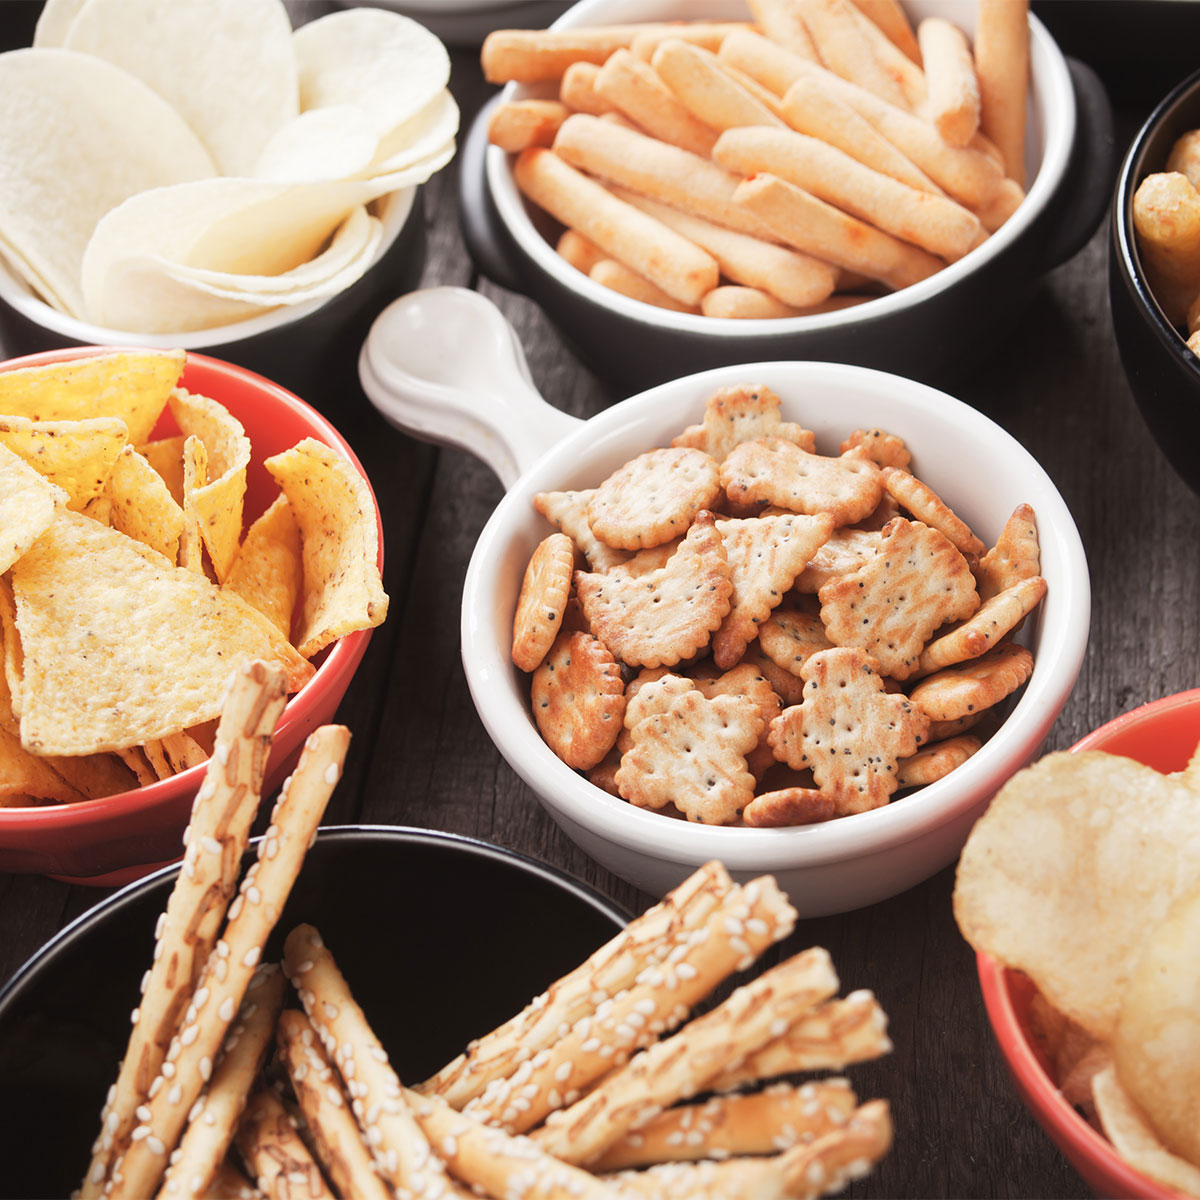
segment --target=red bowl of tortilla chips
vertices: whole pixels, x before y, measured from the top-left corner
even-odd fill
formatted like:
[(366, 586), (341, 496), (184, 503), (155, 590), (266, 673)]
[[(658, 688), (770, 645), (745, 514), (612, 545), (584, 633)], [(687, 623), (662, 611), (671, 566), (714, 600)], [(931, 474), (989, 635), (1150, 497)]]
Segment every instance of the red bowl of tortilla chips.
[(0, 675), (0, 871), (50, 874), (100, 886), (124, 882), (176, 857), (202, 775), (225, 681), (238, 660), (278, 661), (288, 672), (291, 694), (276, 731), (263, 792), (274, 793), (293, 766), (308, 732), (332, 719), (388, 603), (380, 582), (383, 558), (382, 522), (364, 470), (348, 444), (328, 421), (294, 394), (243, 368), (198, 354), (91, 347), (35, 354), (0, 364), (0, 625), (5, 665)]

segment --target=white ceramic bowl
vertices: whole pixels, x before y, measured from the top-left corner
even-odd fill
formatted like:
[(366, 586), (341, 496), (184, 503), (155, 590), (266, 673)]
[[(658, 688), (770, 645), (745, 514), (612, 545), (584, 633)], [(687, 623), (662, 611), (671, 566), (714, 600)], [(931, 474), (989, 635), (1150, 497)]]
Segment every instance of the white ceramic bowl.
[[(601, 864), (651, 894), (660, 895), (704, 861), (720, 858), (738, 878), (771, 871), (804, 916), (846, 911), (884, 899), (920, 882), (955, 859), (971, 826), (1002, 782), (1036, 756), (1075, 682), (1086, 647), (1090, 617), (1090, 586), (1084, 550), (1070, 512), (1049, 477), (1024, 447), (990, 419), (956, 399), (911, 380), (840, 363), (770, 362), (719, 368), (654, 387), (582, 422), (543, 402), (529, 381), (513, 334), (491, 302), (462, 289), (429, 289), (395, 301), (376, 319), (360, 358), (360, 377), (367, 395), (393, 424), (418, 436), (467, 448), (492, 465), (508, 489), (478, 539), (464, 582), (461, 632), (464, 669), (481, 719), (501, 752), (567, 834)], [(642, 810), (606, 793), (566, 766), (543, 741), (531, 717), (528, 679), (510, 661), (512, 612), (532, 549), (551, 529), (531, 503), (536, 492), (595, 486), (619, 465), (700, 420), (705, 399), (718, 387), (741, 382), (765, 383), (783, 398), (784, 417), (812, 429), (826, 452), (855, 428), (880, 426), (907, 440), (915, 470), (990, 546), (1017, 504), (1028, 502), (1036, 512), (1048, 595), (1020, 635), (1033, 650), (1035, 669), (1001, 726), (976, 755), (945, 778), (883, 808), (808, 827), (769, 829), (706, 827)]]
[[(774, 320), (731, 320), (665, 310), (614, 293), (568, 265), (553, 249), (559, 226), (526, 203), (513, 179), (513, 157), (486, 143), (486, 109), (472, 128), (459, 158), (464, 228), (471, 251), (486, 272), (537, 300), (571, 336), (597, 373), (640, 387), (700, 367), (770, 358), (803, 358), (860, 363), (931, 381), (952, 378), (1000, 343), (1043, 273), (1075, 254), (1100, 223), (1108, 198), (1112, 165), (1111, 108), (1099, 79), (1082, 64), (1068, 62), (1040, 20), (1031, 17), (1031, 78), (1027, 122), (1027, 196), (1009, 222), (978, 248), (921, 283), (840, 312)], [(553, 25), (555, 29), (668, 19), (750, 19), (745, 0), (580, 0)], [(943, 14), (973, 34), (977, 7), (973, 0), (904, 0), (912, 19)], [(553, 95), (553, 86), (508, 84), (499, 100)], [(613, 356), (607, 349), (619, 340), (624, 352)]]

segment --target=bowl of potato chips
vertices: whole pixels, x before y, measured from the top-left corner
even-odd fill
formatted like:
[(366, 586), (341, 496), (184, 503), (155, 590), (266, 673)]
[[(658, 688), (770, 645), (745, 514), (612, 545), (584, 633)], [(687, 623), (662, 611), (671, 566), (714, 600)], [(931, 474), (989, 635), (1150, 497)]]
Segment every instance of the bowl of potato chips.
[(230, 672), (244, 657), (276, 662), (287, 672), (289, 697), (269, 766), (277, 784), (311, 729), (332, 716), (388, 604), (381, 585), (382, 529), (371, 488), (349, 444), (323, 416), (285, 389), (238, 366), (184, 351), (93, 347), (47, 352), (0, 364), (0, 469), (3, 473), (4, 581), (0, 594), (4, 663), (0, 723), (4, 766), (0, 818), (0, 871), (45, 873), (111, 884), (178, 856), (179, 838), (212, 747), (212, 730)]
[(954, 910), (965, 937), (977, 950), (982, 994), (998, 1045), (1025, 1104), (1097, 1195), (1148, 1197), (1200, 1196), (1200, 1145), (1196, 1115), (1200, 1097), (1200, 984), (1195, 947), (1200, 936), (1200, 901), (1195, 866), (1200, 847), (1195, 816), (1200, 800), (1200, 689), (1142, 704), (1094, 731), (1067, 752), (1055, 753), (1014, 776), (973, 831), (959, 863)]

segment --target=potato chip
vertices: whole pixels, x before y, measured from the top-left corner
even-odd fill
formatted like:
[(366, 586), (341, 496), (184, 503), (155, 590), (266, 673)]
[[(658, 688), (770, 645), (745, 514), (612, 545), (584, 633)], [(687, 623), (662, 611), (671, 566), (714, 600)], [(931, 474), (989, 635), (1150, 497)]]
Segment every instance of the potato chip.
[(22, 417), (0, 416), (0, 443), (19, 456), (49, 481), (67, 493), (67, 507), (79, 511), (101, 492), (116, 459), (127, 440), (126, 426), (119, 418), (99, 417), (76, 421), (31, 421)]
[(184, 522), (183, 509), (173, 498), (166, 483), (145, 458), (130, 445), (126, 445), (116, 460), (105, 487), (105, 495), (111, 506), (109, 525), (161, 553), (172, 563), (176, 563)]
[(223, 584), (224, 588), (235, 592), (270, 619), (285, 637), (289, 637), (294, 613), (303, 580), (303, 572), (300, 534), (286, 497), (281, 494), (251, 526)]
[(251, 657), (284, 665), (293, 692), (310, 679), (314, 671), (279, 634), (272, 624), (235, 594), (224, 592), (198, 573), (168, 565), (156, 551), (75, 513), (60, 512), (49, 529), (12, 568), (17, 627), (24, 655), (21, 716), (21, 742), (30, 752), (44, 754), (97, 753), (140, 744), (212, 719), (218, 713), (229, 673), (237, 663)]
[(71, 786), (44, 761), (26, 751), (18, 738), (0, 727), (0, 796), (15, 794), (58, 803), (75, 803), (88, 799), (84, 794)]
[(148, 440), (173, 388), (183, 373), (186, 357), (183, 350), (143, 351), (101, 353), (64, 362), (55, 362), (0, 372), (0, 413), (24, 417), (33, 421), (80, 420), (97, 416), (117, 417), (126, 423), (128, 440), (136, 444)]
[(28, 548), (52, 521), (56, 506), (66, 502), (66, 495), (26, 463), (22, 458), (5, 448), (0, 447), (0, 573), (6, 571)]
[(176, 503), (182, 508), (184, 496), (184, 477), (183, 450), (186, 437), (180, 434), (143, 443), (136, 447), (138, 451), (163, 480)]
[(170, 409), (183, 434), (199, 438), (207, 454), (207, 477), (201, 476), (190, 493), (185, 479), (185, 506), (194, 503), (203, 539), (219, 582), (225, 578), (237, 553), (241, 535), (246, 477), (251, 455), (251, 445), (240, 422), (216, 401), (176, 388), (169, 400)]
[(388, 603), (378, 569), (378, 533), (375, 509), (368, 484), (354, 464), (336, 449), (309, 437), (290, 449), (264, 461), (286, 495), (300, 530), (304, 573), (301, 619), (295, 645), (307, 659), (337, 638), (355, 630), (377, 626), (386, 618)]
[(1001, 789), (969, 837), (959, 862), (953, 905), (960, 930), (973, 947), (1030, 976), (1049, 1002), (1095, 1037), (1107, 1041), (1115, 1027), (1123, 993), (1149, 929), (1161, 922), (1174, 900), (1195, 883), (1195, 864), (1200, 861), (1200, 795), (1180, 781), (1124, 757), (1100, 752), (1056, 752), (1018, 773)]

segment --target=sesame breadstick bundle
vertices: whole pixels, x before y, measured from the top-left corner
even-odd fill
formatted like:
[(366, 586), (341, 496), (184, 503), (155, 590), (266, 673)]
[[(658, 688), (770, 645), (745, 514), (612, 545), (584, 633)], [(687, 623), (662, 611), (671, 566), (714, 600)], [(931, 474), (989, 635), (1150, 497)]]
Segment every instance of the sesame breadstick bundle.
[(280, 914), (341, 771), (350, 735), (343, 726), (324, 726), (314, 731), (305, 742), (297, 768), (282, 787), (267, 829), (259, 844), (257, 860), (249, 869), (230, 908), (225, 930), (209, 955), (186, 1017), (172, 1041), (158, 1076), (152, 1084), (127, 1150), (113, 1169), (109, 1194), (114, 1200), (151, 1195), (159, 1183), (191, 1109), (212, 1076), (214, 1062), (260, 960), (263, 947)]
[(260, 1086), (249, 1100), (235, 1138), (238, 1151), (261, 1194), (272, 1200), (294, 1200), (298, 1195), (308, 1200), (335, 1200), (317, 1163), (293, 1125), (291, 1115), (277, 1095), (269, 1087)]
[(101, 1132), (79, 1194), (86, 1200), (100, 1196), (112, 1162), (124, 1152), (136, 1120), (135, 1114), (153, 1084), (216, 936), (233, 892), (253, 819), (257, 812), (272, 734), (287, 701), (286, 673), (278, 666), (252, 661), (232, 674), (206, 775), (196, 795), (184, 839), (184, 861), (157, 927), (153, 962), (143, 981), (143, 992), (120, 1070), (101, 1117)]

